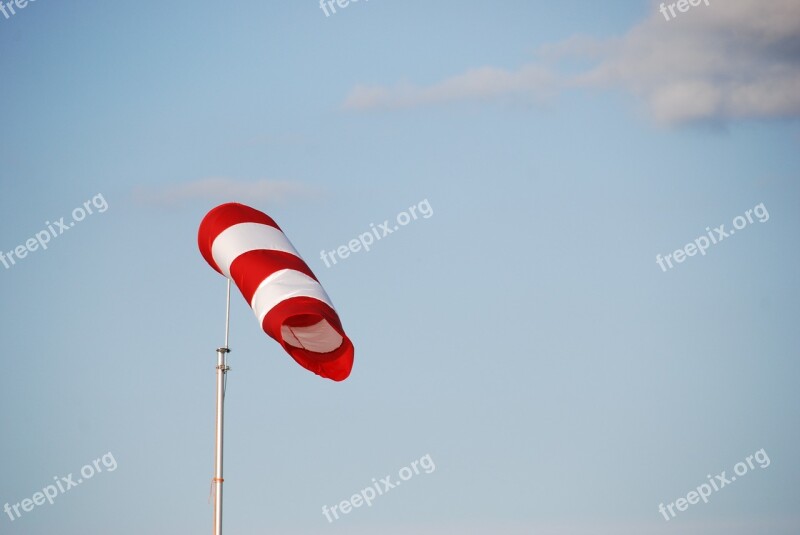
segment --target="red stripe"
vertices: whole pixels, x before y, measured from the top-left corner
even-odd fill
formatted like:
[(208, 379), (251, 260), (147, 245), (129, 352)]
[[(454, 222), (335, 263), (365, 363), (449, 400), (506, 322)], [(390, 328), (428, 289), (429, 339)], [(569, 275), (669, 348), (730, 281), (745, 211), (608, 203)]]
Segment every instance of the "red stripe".
[(212, 256), (212, 248), (214, 240), (226, 229), (236, 224), (253, 222), (268, 225), (281, 230), (275, 221), (264, 213), (250, 207), (237, 203), (227, 203), (214, 208), (205, 216), (200, 225), (198, 233), (198, 243), (202, 257), (217, 271), (222, 273)]
[(264, 279), (276, 272), (285, 269), (292, 269), (305, 274), (319, 282), (307, 264), (300, 258), (290, 253), (271, 250), (253, 250), (238, 256), (233, 262), (230, 269), (231, 277), (248, 303), (251, 303), (253, 295)]
[[(309, 297), (295, 297), (282, 302), (271, 310), (265, 317), (262, 324), (262, 328), (266, 333), (279, 342), (295, 361), (305, 368), (323, 377), (338, 381), (342, 381), (348, 377), (352, 369), (354, 357), (354, 348), (352, 343), (345, 333), (338, 316), (334, 310), (325, 303)], [(283, 340), (281, 333), (281, 328), (284, 324), (292, 326), (317, 324), (322, 319), (326, 320), (343, 338), (341, 346), (337, 349), (328, 353), (318, 353), (295, 347)]]

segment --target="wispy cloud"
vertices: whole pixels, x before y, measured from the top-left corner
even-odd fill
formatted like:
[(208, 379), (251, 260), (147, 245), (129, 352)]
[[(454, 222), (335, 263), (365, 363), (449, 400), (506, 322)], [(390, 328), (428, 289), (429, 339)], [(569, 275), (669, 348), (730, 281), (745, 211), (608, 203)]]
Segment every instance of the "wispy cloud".
[(427, 87), (420, 87), (407, 84), (403, 84), (390, 88), (362, 86), (356, 86), (345, 100), (344, 107), (348, 109), (405, 108), (429, 104), (445, 103), (454, 101), (497, 98), (509, 95), (528, 95), (543, 96), (552, 92), (555, 79), (549, 71), (538, 66), (530, 65), (515, 71), (489, 67), (474, 69)]
[[(725, 0), (702, 4), (667, 22), (657, 9), (660, 2), (653, 2), (651, 14), (621, 37), (599, 39), (577, 36), (541, 47), (539, 60), (511, 71), (487, 67), (451, 77), (427, 87), (403, 86), (387, 88), (356, 86), (343, 103), (349, 109), (383, 109), (522, 95), (537, 95), (570, 87), (589, 89), (614, 88), (628, 92), (640, 100), (655, 120), (668, 124), (762, 118), (800, 117), (800, 3), (795, 0)], [(567, 72), (563, 60), (587, 60), (590, 65), (577, 72)]]
[(283, 202), (292, 198), (312, 197), (321, 194), (318, 190), (310, 186), (296, 182), (271, 180), (241, 181), (228, 178), (207, 178), (196, 181), (155, 187), (140, 188), (134, 191), (134, 198), (142, 203), (161, 205), (175, 205), (198, 200), (217, 202), (237, 201), (248, 202)]

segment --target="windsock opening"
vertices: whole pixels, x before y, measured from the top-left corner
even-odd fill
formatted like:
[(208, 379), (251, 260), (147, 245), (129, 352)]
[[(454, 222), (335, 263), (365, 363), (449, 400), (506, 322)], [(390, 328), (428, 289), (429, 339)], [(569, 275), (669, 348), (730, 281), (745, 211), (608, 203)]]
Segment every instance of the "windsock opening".
[(323, 318), (307, 314), (303, 314), (287, 318), (280, 331), (284, 340), (294, 347), (320, 353), (332, 352), (340, 347), (343, 341), (343, 337)]
[(289, 355), (301, 366), (319, 375), (338, 381), (346, 379), (352, 370), (354, 355), (353, 345), (346, 335), (334, 310), (324, 303), (307, 297), (297, 297), (283, 302), (270, 311), (264, 318), (262, 325), (265, 332), (280, 342)]

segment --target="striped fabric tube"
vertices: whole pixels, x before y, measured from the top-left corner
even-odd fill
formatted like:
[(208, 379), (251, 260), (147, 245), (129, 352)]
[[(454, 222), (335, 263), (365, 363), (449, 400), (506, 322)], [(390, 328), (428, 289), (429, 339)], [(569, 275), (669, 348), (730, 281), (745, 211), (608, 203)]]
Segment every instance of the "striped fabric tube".
[(338, 381), (347, 379), (353, 366), (354, 348), (344, 331), (337, 313), (330, 299), (314, 274), (273, 219), (259, 211), (239, 203), (227, 203), (212, 209), (201, 222), (198, 234), (198, 242), (201, 254), (211, 267), (234, 282), (256, 315), (264, 332), (280, 343), (293, 359), (307, 369), (323, 377)]

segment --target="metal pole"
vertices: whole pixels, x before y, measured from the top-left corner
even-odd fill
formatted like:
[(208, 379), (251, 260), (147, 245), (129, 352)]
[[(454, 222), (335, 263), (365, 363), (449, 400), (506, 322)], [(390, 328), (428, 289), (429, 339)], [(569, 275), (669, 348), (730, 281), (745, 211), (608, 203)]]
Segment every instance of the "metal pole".
[(230, 351), (228, 346), (230, 311), (230, 300), (231, 282), (228, 278), (227, 292), (225, 346), (217, 349), (216, 384), (216, 414), (215, 437), (215, 465), (213, 482), (214, 492), (214, 535), (222, 535), (223, 489), (223, 467), (224, 403), (226, 383), (226, 374), (230, 369), (227, 365), (227, 355)]

